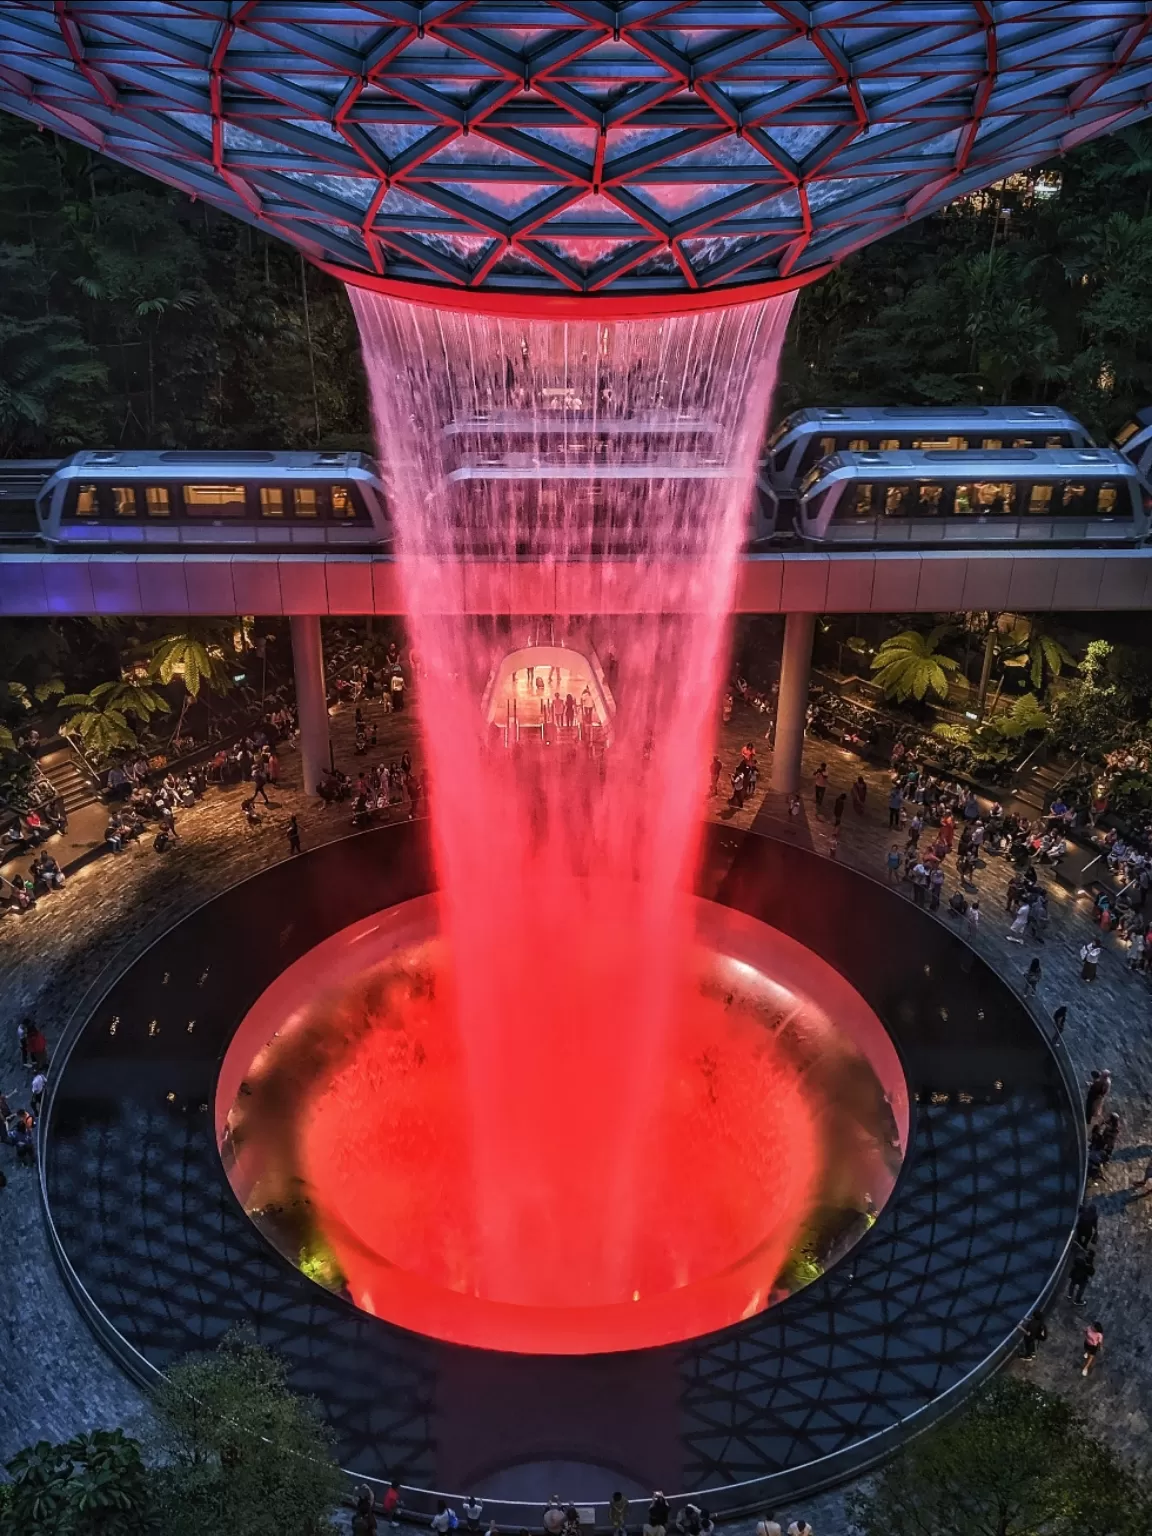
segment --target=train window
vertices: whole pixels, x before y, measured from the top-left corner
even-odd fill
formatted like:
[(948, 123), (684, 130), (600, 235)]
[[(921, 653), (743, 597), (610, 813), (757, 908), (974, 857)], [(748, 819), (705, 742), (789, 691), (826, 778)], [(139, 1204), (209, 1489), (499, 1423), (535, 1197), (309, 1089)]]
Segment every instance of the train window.
[(954, 435), (946, 437), (921, 437), (913, 438), (912, 445), (914, 449), (926, 451), (963, 451), (970, 447), (968, 436)]
[(1124, 425), (1115, 436), (1114, 443), (1117, 448), (1123, 447), (1140, 429), (1140, 424), (1138, 420), (1133, 420)]
[(245, 488), (243, 484), (186, 484), (183, 488), (185, 510), (188, 516), (215, 518), (242, 518), (246, 515)]
[(855, 452), (862, 452), (869, 451), (872, 446), (868, 438), (862, 437), (849, 438), (847, 445), (848, 451)]
[[(812, 437), (805, 448), (800, 463), (798, 473), (802, 474), (837, 449), (837, 439), (829, 434), (818, 437)], [(784, 471), (793, 451), (792, 445), (785, 445), (779, 452), (775, 461), (776, 470)]]
[(130, 486), (112, 486), (107, 488), (110, 499), (112, 513), (119, 518), (134, 518), (137, 514), (135, 488)]
[(883, 514), (887, 517), (913, 516), (916, 509), (916, 485), (911, 482), (897, 482), (883, 487)]
[(98, 515), (97, 488), (96, 484), (86, 483), (77, 486), (74, 512), (77, 517), (93, 517)]
[(356, 511), (349, 489), (346, 485), (331, 485), (330, 490), (330, 515), (335, 519), (355, 519)]
[(1029, 514), (1044, 516), (1052, 516), (1053, 484), (1033, 483), (1027, 489), (1022, 501), (1023, 510)]
[(1013, 438), (1011, 446), (1014, 448), (1030, 448), (1037, 446), (1037, 438), (1025, 435), (1018, 435)]
[(296, 486), (293, 493), (295, 515), (301, 517), (315, 518), (318, 514), (318, 489), (314, 486)]
[[(990, 437), (982, 439), (982, 449), (986, 451), (995, 450), (999, 450), (1003, 448), (1003, 439), (996, 437)], [(1022, 446), (1018, 442), (1015, 446)]]
[(1058, 511), (1060, 515), (1068, 517), (1091, 517), (1095, 509), (1095, 485), (1071, 481), (1063, 484)]
[(899, 438), (882, 438), (879, 442), (879, 450), (885, 452), (898, 451), (900, 447), (900, 442)]
[(1065, 446), (1064, 437), (1060, 434), (1048, 434), (1044, 440), (1044, 446), (1049, 449), (1058, 448)]
[(870, 483), (858, 483), (846, 485), (839, 507), (840, 515), (845, 518), (866, 519), (872, 516), (874, 486)]
[(940, 513), (943, 503), (944, 488), (941, 484), (927, 483), (922, 483), (917, 486), (918, 494), (917, 516), (933, 516)]
[(260, 508), (262, 517), (280, 517), (284, 515), (284, 492), (281, 486), (260, 486)]
[(1011, 482), (976, 482), (959, 484), (955, 487), (954, 512), (958, 515), (974, 515), (979, 516), (998, 515), (1012, 510), (1014, 486)]
[(1107, 517), (1115, 514), (1119, 490), (1117, 482), (1109, 481), (1099, 482), (1098, 490), (1097, 509), (1099, 515)]
[(152, 517), (168, 517), (171, 511), (169, 486), (164, 485), (159, 486), (149, 486), (144, 489), (145, 504), (148, 515)]

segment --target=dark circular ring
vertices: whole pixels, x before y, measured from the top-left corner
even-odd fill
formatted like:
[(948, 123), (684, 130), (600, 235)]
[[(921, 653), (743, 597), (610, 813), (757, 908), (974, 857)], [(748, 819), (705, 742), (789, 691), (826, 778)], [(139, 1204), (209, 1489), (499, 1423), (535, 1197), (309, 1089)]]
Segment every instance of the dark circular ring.
[[(903, 1059), (914, 1107), (910, 1144), (896, 1191), (872, 1228), (836, 1267), (786, 1301), (738, 1325), (686, 1343), (622, 1354), (567, 1357), (510, 1355), (443, 1344), (370, 1317), (310, 1281), (270, 1248), (232, 1195), (215, 1146), (210, 1107), (222, 1052), (251, 1003), (288, 964), (333, 932), (380, 908), (425, 893), (434, 883), (422, 826), (406, 823), (344, 839), (273, 867), (214, 898), (163, 934), (82, 1011), (62, 1042), (43, 1126), (41, 1190), (59, 1267), (84, 1315), (119, 1363), (145, 1384), (189, 1350), (206, 1347), (241, 1323), (286, 1359), (292, 1385), (319, 1398), (336, 1433), (342, 1463), (359, 1478), (403, 1480), (406, 1506), (431, 1511), (437, 1490), (466, 1491), (497, 1472), (518, 1493), (511, 1467), (560, 1463), (605, 1469), (631, 1483), (699, 1496), (715, 1515), (762, 1507), (808, 1494), (862, 1472), (955, 1407), (1015, 1351), (1018, 1323), (1052, 1291), (1065, 1258), (1083, 1184), (1084, 1130), (1076, 1083), (1062, 1046), (958, 934), (867, 877), (780, 841), (710, 826), (700, 894), (749, 912), (796, 938), (838, 968), (882, 1019)], [(523, 1497), (492, 1502), (500, 1525), (538, 1526), (538, 1488), (525, 1485)]]

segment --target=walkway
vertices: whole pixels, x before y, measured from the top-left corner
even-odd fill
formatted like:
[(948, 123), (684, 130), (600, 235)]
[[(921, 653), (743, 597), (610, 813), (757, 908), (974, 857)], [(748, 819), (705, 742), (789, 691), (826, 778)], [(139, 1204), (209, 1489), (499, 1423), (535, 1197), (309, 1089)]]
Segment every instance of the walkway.
[[(1097, 1197), (1102, 1213), (1099, 1269), (1084, 1311), (1060, 1302), (1050, 1316), (1049, 1339), (1031, 1370), (1033, 1380), (1066, 1393), (1117, 1451), (1152, 1465), (1148, 1427), (1152, 1414), (1152, 1354), (1146, 1322), (1145, 1281), (1152, 1258), (1152, 1200), (1130, 1202), (1125, 1188), (1152, 1154), (1152, 1052), (1148, 985), (1127, 970), (1122, 947), (1108, 937), (1096, 987), (1080, 983), (1077, 951), (1090, 929), (1083, 906), (1050, 882), (1052, 918), (1047, 944), (1022, 950), (1005, 942), (1004, 894), (1008, 866), (994, 858), (976, 876), (984, 920), (974, 939), (979, 950), (1016, 986), (1034, 952), (1045, 967), (1038, 1000), (1044, 1009), (1069, 1003), (1067, 1039), (1080, 1074), (1103, 1065), (1114, 1071), (1114, 1106), (1122, 1115), (1121, 1149)], [(284, 779), (261, 826), (250, 830), (240, 814), (241, 787), (213, 791), (177, 821), (182, 841), (169, 855), (157, 856), (149, 844), (92, 864), (30, 914), (0, 921), (5, 984), (0, 1000), (0, 1085), (18, 1102), (27, 1078), (19, 1066), (14, 1027), (21, 1016), (34, 1011), (47, 1029), (50, 1043), (76, 1001), (119, 952), (130, 955), (153, 925), (171, 923), (213, 893), (288, 853), (281, 827), (293, 811), (299, 816), (305, 848), (350, 830), (347, 805), (325, 810), (301, 796), (298, 758), (285, 754)], [(0, 1461), (39, 1437), (62, 1439), (84, 1428), (145, 1422), (147, 1405), (103, 1355), (62, 1290), (43, 1235), (33, 1176), (4, 1151), (0, 1163), (10, 1182), (0, 1193), (6, 1260), (0, 1275), (0, 1334), (8, 1379), (24, 1385), (0, 1399)], [(870, 800), (864, 819), (846, 811), (840, 859), (882, 879), (887, 846), (886, 775), (865, 768)], [(782, 805), (769, 795), (757, 797), (738, 813), (712, 801), (710, 812), (731, 823), (800, 838), (825, 853), (829, 823), (816, 818), (809, 788), (798, 827), (790, 828)], [(337, 761), (347, 770), (411, 750), (421, 771), (414, 716), (377, 714), (379, 745), (365, 760), (353, 757), (351, 712), (333, 719)], [(818, 741), (805, 752), (806, 785), (819, 760), (827, 761), (830, 777), (825, 813), (860, 770), (858, 759)], [(742, 707), (721, 734), (719, 754), (731, 770), (744, 740), (755, 739), (766, 760), (765, 718)], [(1085, 1382), (1077, 1370), (1080, 1330), (1090, 1314), (1103, 1322), (1107, 1338), (1099, 1367)], [(841, 1536), (842, 1500), (836, 1494), (805, 1509), (820, 1536)]]

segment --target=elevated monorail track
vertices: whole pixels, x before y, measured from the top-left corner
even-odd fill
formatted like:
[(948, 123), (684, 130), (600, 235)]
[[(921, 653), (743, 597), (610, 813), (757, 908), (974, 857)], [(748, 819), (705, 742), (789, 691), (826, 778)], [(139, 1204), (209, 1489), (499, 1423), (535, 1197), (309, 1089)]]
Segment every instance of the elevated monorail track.
[[(739, 613), (938, 612), (986, 609), (1103, 611), (1152, 609), (1152, 546), (1102, 549), (1030, 549), (1016, 545), (992, 550), (781, 550), (742, 556), (732, 608)], [(399, 562), (386, 555), (316, 553), (298, 554), (80, 554), (0, 548), (0, 614), (7, 616), (96, 615), (333, 615), (400, 614), (406, 609)], [(447, 612), (525, 614), (649, 613), (655, 588), (644, 566), (622, 560), (561, 564), (525, 560), (511, 564), (475, 560), (437, 570)], [(700, 602), (711, 601), (707, 583), (700, 583)]]

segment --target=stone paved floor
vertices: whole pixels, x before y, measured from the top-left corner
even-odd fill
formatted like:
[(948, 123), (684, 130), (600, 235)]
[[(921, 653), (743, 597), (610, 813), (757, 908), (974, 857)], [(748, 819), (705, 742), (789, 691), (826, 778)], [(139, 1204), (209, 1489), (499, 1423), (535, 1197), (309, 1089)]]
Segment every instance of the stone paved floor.
[[(1069, 1003), (1068, 1044), (1082, 1078), (1096, 1065), (1114, 1071), (1114, 1104), (1123, 1118), (1121, 1149), (1097, 1197), (1102, 1209), (1100, 1260), (1086, 1312), (1059, 1302), (1050, 1316), (1049, 1338), (1031, 1372), (1037, 1381), (1068, 1394), (1106, 1440), (1147, 1467), (1152, 1461), (1147, 1431), (1152, 1412), (1152, 1336), (1147, 1329), (1143, 1285), (1152, 1252), (1152, 1200), (1129, 1200), (1126, 1186), (1152, 1153), (1152, 1049), (1148, 984), (1128, 971), (1121, 946), (1108, 937), (1096, 987), (1079, 982), (1077, 950), (1090, 927), (1083, 907), (1050, 881), (1052, 920), (1046, 945), (1022, 950), (1005, 943), (1004, 893), (1009, 869), (993, 858), (975, 877), (985, 919), (974, 939), (978, 949), (1017, 987), (1033, 951), (1042, 958), (1041, 1008)], [(215, 790), (177, 822), (182, 841), (170, 855), (156, 856), (149, 844), (96, 862), (29, 914), (0, 921), (0, 1083), (16, 1103), (26, 1076), (19, 1067), (14, 1028), (21, 1015), (36, 1013), (51, 1040), (70, 1010), (113, 958), (139, 950), (153, 927), (166, 926), (211, 894), (288, 853), (282, 827), (293, 811), (299, 816), (305, 847), (349, 831), (347, 806), (324, 811), (300, 793), (298, 758), (286, 753), (273, 807), (258, 828), (247, 828), (239, 809), (241, 789)], [(146, 1421), (147, 1404), (104, 1357), (62, 1290), (42, 1232), (33, 1176), (0, 1148), (9, 1186), (0, 1192), (6, 1262), (0, 1269), (0, 1334), (5, 1381), (22, 1385), (0, 1395), (0, 1461), (39, 1436), (63, 1438), (81, 1428)], [(827, 853), (829, 823), (815, 817), (809, 779), (818, 761), (826, 760), (831, 780), (825, 810), (860, 771), (859, 761), (829, 744), (814, 742), (806, 750), (803, 816), (791, 825), (779, 797), (763, 793), (737, 813), (717, 799), (707, 809), (722, 820), (798, 839)], [(848, 807), (838, 857), (881, 879), (887, 846), (886, 775), (867, 768), (868, 814), (858, 819)], [(412, 712), (391, 716), (379, 712), (380, 744), (366, 761), (387, 760), (409, 747), (420, 771), (420, 748)], [(761, 716), (741, 710), (720, 734), (718, 753), (730, 770), (745, 739), (756, 739), (766, 771), (770, 764)], [(1086, 1382), (1077, 1371), (1080, 1333), (1089, 1312), (1103, 1324), (1107, 1338), (1098, 1368)], [(839, 1536), (845, 1526), (841, 1494), (824, 1495), (805, 1510), (820, 1536)], [(337, 761), (354, 770), (349, 712), (333, 720)]]

